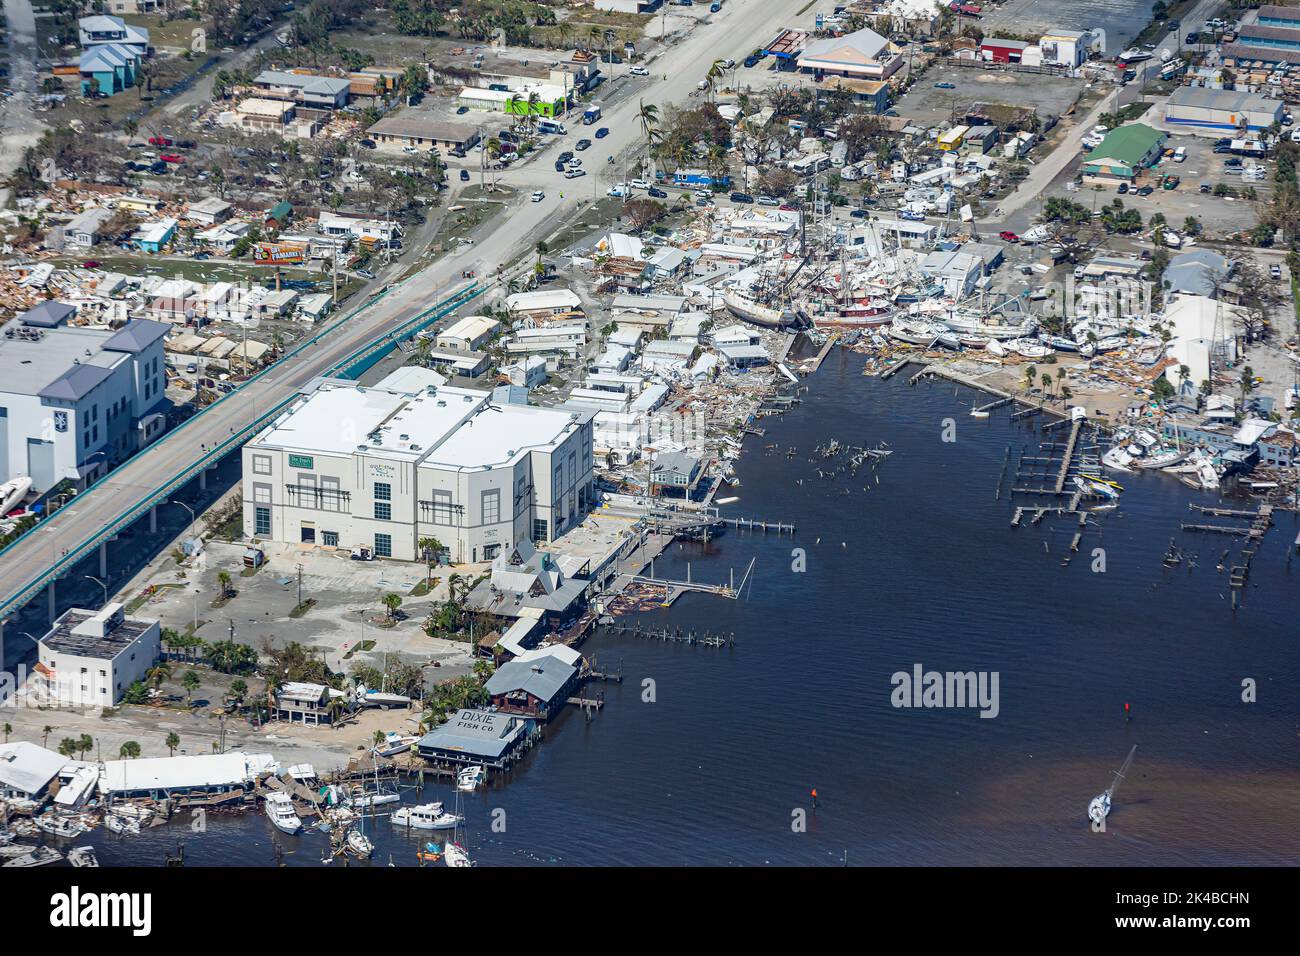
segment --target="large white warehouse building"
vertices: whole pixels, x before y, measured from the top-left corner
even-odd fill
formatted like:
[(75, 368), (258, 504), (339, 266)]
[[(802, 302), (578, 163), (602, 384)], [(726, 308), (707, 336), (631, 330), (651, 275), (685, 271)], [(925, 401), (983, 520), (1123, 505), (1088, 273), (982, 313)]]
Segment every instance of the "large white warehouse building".
[(347, 548), (370, 547), (378, 557), (412, 560), (422, 557), (421, 540), (435, 537), (456, 563), (489, 560), (518, 541), (550, 541), (579, 521), (593, 502), (593, 412), (495, 403), (486, 392), (432, 385), (418, 390), (362, 386), (339, 380), (321, 380), (243, 449), (243, 519), (246, 538)]

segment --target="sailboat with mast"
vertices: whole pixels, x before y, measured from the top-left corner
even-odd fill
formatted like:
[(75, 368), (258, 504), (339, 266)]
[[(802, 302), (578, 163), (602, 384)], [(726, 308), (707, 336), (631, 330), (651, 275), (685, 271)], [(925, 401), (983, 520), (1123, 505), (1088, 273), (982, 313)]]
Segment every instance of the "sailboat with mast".
[(1119, 770), (1114, 772), (1115, 780), (1104, 792), (1094, 797), (1090, 802), (1087, 809), (1088, 819), (1095, 825), (1099, 826), (1103, 825), (1111, 810), (1113, 796), (1119, 784), (1126, 776), (1134, 758), (1137, 745), (1133, 745), (1127, 757)]
[(454, 815), (457, 819), (452, 835), (445, 843), (443, 849), (443, 861), (447, 867), (470, 867), (475, 865), (469, 855), (465, 846), (464, 816), (462, 802), (462, 792), (458, 787), (455, 791), (455, 804)]

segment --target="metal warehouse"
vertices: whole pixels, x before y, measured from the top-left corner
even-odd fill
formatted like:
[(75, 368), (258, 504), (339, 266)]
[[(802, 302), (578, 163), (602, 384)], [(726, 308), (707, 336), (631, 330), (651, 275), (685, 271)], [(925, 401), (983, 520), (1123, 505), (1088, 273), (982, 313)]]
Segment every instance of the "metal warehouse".
[(1165, 108), (1165, 119), (1167, 123), (1218, 133), (1235, 131), (1244, 127), (1253, 130), (1267, 129), (1283, 118), (1283, 102), (1258, 94), (1180, 86), (1171, 96)]

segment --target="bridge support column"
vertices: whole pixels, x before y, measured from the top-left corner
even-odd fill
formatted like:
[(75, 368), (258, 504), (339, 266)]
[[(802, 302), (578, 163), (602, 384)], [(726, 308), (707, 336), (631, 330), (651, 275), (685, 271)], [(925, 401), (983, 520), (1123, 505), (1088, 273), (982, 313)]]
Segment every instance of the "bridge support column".
[(107, 582), (107, 542), (109, 541), (105, 540), (100, 543), (99, 550), (99, 577)]
[(155, 505), (150, 507), (149, 516), (149, 531), (152, 534), (157, 532), (157, 506)]
[(57, 616), (56, 600), (56, 580), (52, 577), (48, 586), (48, 608), (49, 620), (51, 624), (55, 621)]
[(200, 471), (199, 476), (199, 486), (201, 491), (206, 491), (206, 476), (207, 468), (203, 467)]

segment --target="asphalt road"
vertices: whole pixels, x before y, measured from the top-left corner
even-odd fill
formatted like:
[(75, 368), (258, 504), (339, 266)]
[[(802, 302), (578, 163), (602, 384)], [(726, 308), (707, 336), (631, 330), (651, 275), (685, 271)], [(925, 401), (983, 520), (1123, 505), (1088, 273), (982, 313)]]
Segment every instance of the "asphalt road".
[[(318, 375), (367, 344), (378, 340), (465, 284), (460, 275), (469, 268), (484, 278), (533, 247), (539, 237), (552, 234), (591, 200), (587, 181), (573, 180), (585, 188), (563, 189), (564, 180), (544, 157), (510, 173), (509, 180), (517, 191), (516, 206), (486, 223), (474, 244), (444, 257), (402, 283), (382, 299), (326, 334), (320, 341), (286, 357), (265, 374), (153, 444), (0, 555), (0, 617), (13, 612), (34, 594), (33, 585), (69, 564), (123, 514), (146, 503), (167, 480), (196, 468), (211, 448), (244, 431)], [(637, 118), (641, 99), (665, 110), (669, 104), (692, 104), (696, 85), (716, 58), (731, 57), (738, 60), (771, 37), (794, 16), (804, 0), (734, 0), (649, 64), (651, 76), (635, 81), (641, 85), (616, 101), (601, 122), (611, 133), (587, 153), (622, 158), (643, 146), (644, 138)], [(565, 136), (550, 137), (546, 150), (564, 149), (593, 131), (575, 121)], [(545, 188), (545, 201), (529, 202), (530, 191)]]

